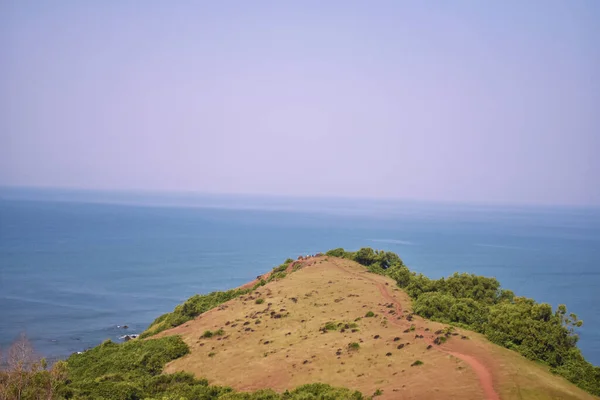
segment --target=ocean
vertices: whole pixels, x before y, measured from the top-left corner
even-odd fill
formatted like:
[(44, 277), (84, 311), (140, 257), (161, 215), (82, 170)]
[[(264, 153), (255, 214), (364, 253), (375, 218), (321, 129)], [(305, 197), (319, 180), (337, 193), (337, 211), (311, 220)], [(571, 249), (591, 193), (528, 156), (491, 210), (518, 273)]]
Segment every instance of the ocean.
[(265, 198), (234, 196), (173, 196), (142, 194), (131, 195), (43, 191), (24, 192), (0, 189), (0, 348), (6, 348), (20, 332), (25, 332), (39, 354), (54, 360), (96, 345), (106, 339), (118, 340), (125, 334), (140, 333), (156, 318), (194, 294), (238, 287), (287, 259), (340, 247), (352, 250), (365, 246), (397, 252), (408, 266), (433, 278), (449, 275), (456, 271), (497, 277), (504, 288), (555, 306), (563, 302), (584, 321), (579, 345), (587, 359), (597, 366), (600, 362), (600, 210), (562, 207), (507, 207), (366, 200)]

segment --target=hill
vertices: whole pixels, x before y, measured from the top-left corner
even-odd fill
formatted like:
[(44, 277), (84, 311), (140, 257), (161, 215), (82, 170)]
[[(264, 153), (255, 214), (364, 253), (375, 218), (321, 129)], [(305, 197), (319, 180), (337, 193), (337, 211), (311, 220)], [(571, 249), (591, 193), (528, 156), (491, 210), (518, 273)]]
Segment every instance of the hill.
[(0, 399), (171, 400), (331, 400), (379, 398), (384, 399), (594, 399), (600, 391), (600, 369), (587, 362), (577, 347), (577, 328), (583, 323), (562, 304), (556, 310), (501, 288), (497, 279), (467, 274), (455, 274), (435, 281), (409, 270), (396, 254), (364, 248), (354, 253), (335, 248), (325, 255), (289, 260), (254, 281), (233, 290), (193, 296), (171, 312), (157, 318), (139, 338), (118, 344), (108, 340), (96, 347), (48, 367), (44, 360), (34, 361), (26, 340), (19, 340), (8, 352), (9, 370), (0, 370)]
[(323, 256), (289, 264), (285, 279), (274, 280), (215, 308), (180, 326), (160, 332), (157, 337), (180, 335), (190, 349), (190, 353), (167, 364), (165, 372), (187, 371), (210, 382), (243, 391), (271, 388), (281, 392), (307, 383), (318, 382), (355, 389), (366, 395), (381, 393), (381, 399), (413, 398), (514, 399), (590, 399), (595, 398), (559, 376), (550, 373), (547, 367), (528, 360), (514, 352), (491, 343), (480, 334), (421, 318), (412, 313), (412, 300), (391, 278), (371, 273), (356, 262), (341, 258)]

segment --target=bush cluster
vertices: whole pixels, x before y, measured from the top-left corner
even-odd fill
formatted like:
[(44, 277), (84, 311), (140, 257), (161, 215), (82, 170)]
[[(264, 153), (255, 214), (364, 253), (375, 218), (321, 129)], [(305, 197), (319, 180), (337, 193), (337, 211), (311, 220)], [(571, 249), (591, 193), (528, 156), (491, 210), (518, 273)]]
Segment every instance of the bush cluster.
[(346, 331), (344, 330), (354, 329), (358, 328), (358, 324), (354, 322), (343, 322), (329, 321), (325, 323), (325, 325), (319, 330), (324, 331), (335, 331), (339, 330)]

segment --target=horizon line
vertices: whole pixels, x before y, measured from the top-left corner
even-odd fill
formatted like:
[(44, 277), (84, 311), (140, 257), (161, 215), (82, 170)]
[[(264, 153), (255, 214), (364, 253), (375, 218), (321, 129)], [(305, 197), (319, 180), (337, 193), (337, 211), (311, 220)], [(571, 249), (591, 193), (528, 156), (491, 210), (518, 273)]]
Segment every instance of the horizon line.
[[(96, 188), (61, 186), (6, 185), (0, 183), (0, 190), (30, 190), (64, 192), (76, 192), (88, 194), (137, 195), (160, 196), (196, 196), (217, 197), (244, 198), (242, 197), (285, 200), (317, 200), (328, 201), (342, 200), (369, 201), (383, 203), (408, 203), (426, 205), (473, 206), (490, 208), (498, 207), (533, 208), (531, 207), (582, 209), (600, 210), (600, 205), (592, 204), (538, 203), (510, 202), (503, 202), (472, 200), (437, 200), (401, 197), (381, 197), (337, 195), (310, 195), (265, 193), (216, 192), (176, 189), (159, 189), (137, 188), (128, 189), (118, 188)], [(93, 203), (102, 203), (123, 204), (116, 199), (116, 201), (104, 201), (98, 199)], [(68, 200), (70, 199), (57, 200), (53, 201), (63, 201), (84, 202), (79, 199)], [(19, 200), (32, 200), (24, 197)], [(20, 198), (13, 198), (14, 201)], [(132, 204), (130, 200), (127, 204)], [(0, 191), (0, 200), (2, 196)]]

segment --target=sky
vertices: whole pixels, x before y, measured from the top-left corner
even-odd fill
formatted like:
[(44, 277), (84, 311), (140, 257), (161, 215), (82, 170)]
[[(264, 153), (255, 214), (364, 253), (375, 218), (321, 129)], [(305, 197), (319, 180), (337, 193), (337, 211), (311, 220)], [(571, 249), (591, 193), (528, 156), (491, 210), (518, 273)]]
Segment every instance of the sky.
[(0, 185), (126, 190), (354, 197), (459, 202), (600, 206), (600, 2), (593, 0), (565, 1), (313, 1), (104, 1), (100, 2), (8, 0), (0, 2)]

